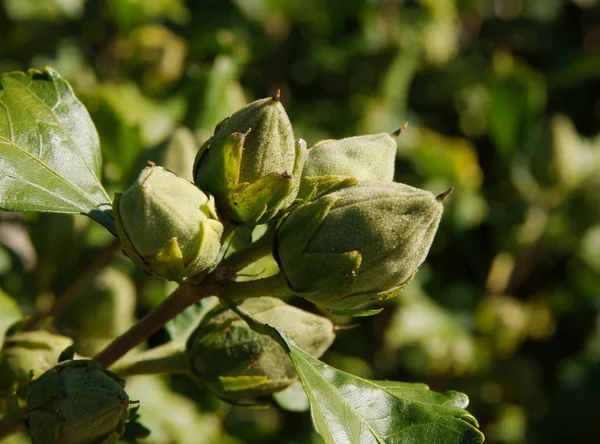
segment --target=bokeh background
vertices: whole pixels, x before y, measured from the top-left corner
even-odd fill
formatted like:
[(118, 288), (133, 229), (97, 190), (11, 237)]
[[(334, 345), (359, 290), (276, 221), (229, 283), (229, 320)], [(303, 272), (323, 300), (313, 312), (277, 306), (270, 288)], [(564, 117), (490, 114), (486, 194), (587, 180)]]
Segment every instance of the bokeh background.
[[(392, 131), (409, 121), (408, 130), (399, 137), (396, 180), (438, 193), (454, 185), (433, 249), (414, 282), (397, 299), (385, 302), (385, 312), (369, 319), (334, 318), (339, 325), (358, 324), (356, 328), (342, 331), (323, 360), (339, 368), (367, 378), (426, 382), (435, 390), (460, 390), (471, 398), (470, 410), (478, 419), (489, 443), (583, 443), (597, 440), (600, 417), (600, 82), (600, 3), (596, 0), (197, 0), (1, 0), (0, 5), (0, 72), (52, 66), (68, 79), (89, 110), (101, 136), (104, 161), (104, 182), (110, 193), (125, 189), (148, 159), (190, 178), (194, 154), (219, 121), (249, 101), (280, 90), (297, 136), (306, 139), (309, 146), (322, 139)], [(2, 213), (0, 221), (0, 284), (2, 299), (15, 298), (27, 314), (66, 294), (82, 295), (75, 307), (58, 319), (54, 329), (77, 338), (84, 350), (94, 350), (162, 300), (170, 286), (147, 278), (118, 253), (108, 234), (83, 217)], [(152, 430), (148, 443), (318, 443), (307, 413), (290, 413), (281, 409), (255, 410), (225, 405), (181, 377), (132, 379), (129, 392), (142, 401), (141, 422)], [(166, 331), (152, 337), (151, 345), (166, 341)], [(303, 308), (316, 310), (310, 305), (294, 299)], [(90, 305), (97, 318), (86, 318)]]

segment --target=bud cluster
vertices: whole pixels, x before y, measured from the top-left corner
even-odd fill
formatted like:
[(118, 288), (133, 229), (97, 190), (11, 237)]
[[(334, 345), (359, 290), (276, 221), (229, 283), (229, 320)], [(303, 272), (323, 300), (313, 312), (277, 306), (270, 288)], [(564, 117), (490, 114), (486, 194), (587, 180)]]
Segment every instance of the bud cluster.
[[(377, 134), (322, 141), (307, 149), (304, 141), (295, 137), (290, 122), (278, 96), (253, 102), (221, 122), (200, 149), (193, 165), (194, 184), (157, 165), (145, 167), (131, 187), (115, 196), (114, 210), (117, 232), (125, 254), (147, 274), (185, 284), (209, 277), (218, 283), (217, 296), (244, 299), (241, 308), (260, 323), (272, 325), (309, 354), (319, 358), (333, 342), (335, 329), (329, 319), (298, 309), (272, 296), (296, 295), (332, 312), (353, 313), (366, 303), (395, 295), (409, 282), (429, 252), (443, 212), (442, 201), (448, 193), (438, 195), (393, 181), (396, 143), (391, 134)], [(0, 361), (0, 369), (15, 381), (24, 381), (33, 367), (27, 360), (35, 355), (39, 363), (28, 396), (29, 428), (35, 442), (113, 442), (123, 431), (128, 400), (122, 379), (89, 361), (67, 361), (54, 366), (58, 347), (68, 346), (58, 337), (44, 336), (41, 348), (27, 333), (10, 340)], [(256, 332), (225, 303), (208, 312), (188, 338), (185, 347), (167, 359), (170, 370), (184, 372), (221, 399), (236, 403), (248, 403), (286, 388), (298, 378), (294, 366), (283, 348), (273, 338)], [(248, 246), (265, 245), (278, 269), (276, 275), (244, 283), (237, 279), (237, 269), (223, 273), (218, 264), (226, 237), (236, 227), (251, 227), (268, 223), (268, 235)], [(244, 266), (266, 256), (254, 253)], [(107, 338), (114, 334), (112, 326), (107, 324)], [(68, 325), (77, 325), (77, 311)], [(105, 304), (107, 314), (114, 303)], [(159, 358), (152, 363), (157, 372)], [(141, 361), (129, 368), (141, 368)]]

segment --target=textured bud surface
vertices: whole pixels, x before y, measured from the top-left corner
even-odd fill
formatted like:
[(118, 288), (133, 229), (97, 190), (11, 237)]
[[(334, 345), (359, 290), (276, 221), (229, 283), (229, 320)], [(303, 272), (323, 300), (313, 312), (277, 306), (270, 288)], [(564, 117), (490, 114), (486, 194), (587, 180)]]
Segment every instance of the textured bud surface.
[(394, 167), (397, 148), (396, 141), (387, 133), (367, 135), (346, 138), (338, 140), (328, 140), (318, 143), (309, 150), (302, 173), (302, 177), (331, 176), (341, 176), (350, 177), (361, 180), (378, 180), (391, 182), (394, 177)]
[(28, 421), (29, 428), (34, 443), (67, 444), (116, 442), (123, 432), (129, 400), (128, 396), (124, 390), (124, 380), (111, 372), (104, 370), (95, 361), (85, 360), (76, 360), (61, 363), (49, 370), (32, 383), (27, 399)]
[(304, 154), (303, 147), (295, 143), (291, 124), (283, 107), (277, 98), (266, 98), (251, 103), (220, 123), (216, 128), (214, 134), (201, 148), (196, 158), (194, 168), (194, 180), (197, 185), (215, 196), (220, 213), (225, 218), (235, 223), (262, 223), (272, 218), (289, 203), (291, 194), (297, 191)]
[(278, 230), (276, 252), (277, 260), (291, 287), (297, 294), (317, 304), (333, 310), (351, 309), (371, 300), (380, 299), (394, 295), (409, 280), (426, 257), (434, 238), (443, 210), (442, 204), (429, 192), (398, 183), (364, 181), (355, 186), (343, 189), (321, 197), (292, 211)]
[[(207, 315), (188, 341), (187, 348), (191, 374), (215, 394), (223, 399), (237, 401), (259, 397), (282, 390), (295, 381), (297, 377), (293, 364), (282, 348), (270, 337), (255, 332), (235, 312), (219, 307)], [(262, 297), (247, 300), (240, 306), (247, 312), (253, 315), (257, 320), (279, 328), (305, 351), (316, 357), (321, 356), (334, 340), (333, 324), (327, 319), (304, 311), (289, 305), (278, 299), (269, 297)]]
[(192, 184), (168, 171), (160, 167), (148, 167), (143, 170), (134, 184), (121, 195), (116, 195), (114, 204), (117, 229), (125, 251), (137, 264), (151, 274), (174, 280), (180, 280), (212, 267), (220, 249), (220, 239), (224, 228), (217, 218), (213, 200)]

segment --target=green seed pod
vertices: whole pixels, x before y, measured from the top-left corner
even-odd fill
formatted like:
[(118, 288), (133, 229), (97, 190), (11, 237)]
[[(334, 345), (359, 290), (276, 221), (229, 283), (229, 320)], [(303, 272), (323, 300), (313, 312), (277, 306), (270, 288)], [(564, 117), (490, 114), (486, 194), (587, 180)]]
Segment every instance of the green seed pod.
[(114, 443), (123, 433), (130, 399), (124, 389), (125, 381), (111, 372), (103, 369), (97, 362), (89, 360), (73, 360), (60, 363), (32, 383), (27, 397), (28, 425), (34, 444), (57, 444)]
[(300, 296), (331, 310), (349, 310), (369, 301), (394, 296), (409, 281), (425, 258), (433, 241), (443, 210), (441, 201), (447, 194), (436, 197), (431, 193), (399, 183), (364, 181), (355, 186), (325, 195), (292, 211), (277, 230), (275, 256), (292, 290)]
[[(367, 180), (393, 181), (397, 144), (393, 137), (385, 133), (344, 138), (340, 140), (328, 140), (322, 141), (313, 146), (308, 152), (302, 173), (302, 180), (299, 195), (304, 201), (324, 193), (333, 191), (331, 185), (348, 179)], [(352, 185), (356, 182), (352, 182), (347, 185)]]
[(46, 331), (37, 330), (17, 333), (6, 338), (3, 348), (0, 354), (0, 394), (7, 394), (15, 383), (21, 388), (27, 388), (30, 378), (36, 378), (57, 364), (60, 353), (73, 344), (73, 340), (67, 337), (53, 334)]
[(136, 289), (132, 280), (122, 272), (113, 267), (107, 267), (94, 278), (82, 296), (75, 301), (64, 313), (59, 316), (56, 322), (61, 332), (75, 339), (76, 351), (85, 356), (93, 356), (101, 350), (113, 339), (127, 330), (135, 322), (136, 296)]
[(136, 264), (150, 274), (172, 280), (179, 281), (213, 267), (220, 248), (220, 238), (223, 232), (223, 225), (218, 221), (214, 206), (214, 201), (191, 183), (160, 167), (146, 167), (132, 186), (123, 193), (115, 196), (114, 209), (117, 230), (125, 252)]
[(306, 149), (303, 140), (295, 144), (291, 123), (278, 97), (257, 100), (251, 103), (217, 125), (214, 135), (202, 146), (196, 157), (194, 167), (194, 180), (198, 186), (214, 195), (221, 215), (225, 219), (236, 224), (257, 224), (266, 222), (280, 214), (296, 198)]
[[(190, 337), (187, 344), (187, 352), (189, 359), (189, 373), (212, 392), (223, 399), (235, 402), (250, 400), (285, 389), (297, 379), (297, 375), (290, 359), (280, 345), (268, 336), (260, 334), (251, 329), (244, 320), (232, 311), (220, 306), (208, 314)], [(246, 311), (253, 315), (257, 320), (279, 328), (305, 351), (316, 357), (321, 356), (334, 340), (334, 331), (332, 323), (327, 319), (304, 311), (271, 297), (262, 297), (247, 300), (240, 306)]]

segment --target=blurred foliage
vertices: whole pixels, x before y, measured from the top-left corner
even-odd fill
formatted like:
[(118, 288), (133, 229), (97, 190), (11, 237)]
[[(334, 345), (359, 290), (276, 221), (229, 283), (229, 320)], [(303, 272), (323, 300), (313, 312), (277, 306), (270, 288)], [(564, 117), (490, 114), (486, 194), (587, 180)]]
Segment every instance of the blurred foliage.
[[(110, 193), (124, 190), (149, 159), (190, 177), (193, 154), (219, 121), (244, 104), (280, 89), (297, 137), (305, 138), (309, 146), (322, 139), (396, 130), (407, 120), (410, 126), (398, 139), (396, 180), (438, 192), (455, 187), (431, 253), (414, 282), (377, 317), (357, 319), (334, 317), (338, 325), (358, 324), (357, 328), (342, 331), (324, 360), (341, 369), (376, 379), (426, 382), (434, 390), (458, 389), (471, 397), (470, 412), (478, 418), (490, 444), (593, 442), (596, 430), (600, 374), (600, 7), (597, 0), (360, 0), (322, 2), (314, 0), (188, 0), (0, 0), (0, 72), (51, 65), (67, 79), (88, 108), (101, 136), (104, 160), (103, 180)], [(1, 214), (0, 221), (0, 297), (2, 315), (0, 333), (4, 333), (19, 314), (11, 296), (26, 314), (49, 305), (90, 269), (89, 264), (110, 242), (110, 235), (81, 217), (28, 214)], [(209, 442), (318, 443), (307, 413), (291, 413), (275, 408), (258, 411), (222, 404), (182, 377), (132, 380), (132, 397), (141, 400), (141, 423), (153, 431), (147, 442), (181, 442), (202, 436)], [(139, 317), (163, 299), (169, 286), (146, 277), (118, 254), (106, 272), (78, 290), (84, 299), (100, 292), (109, 300), (116, 281), (127, 279)], [(61, 322), (47, 327), (57, 333), (74, 334), (66, 313)], [(273, 262), (250, 266), (248, 274), (272, 273)], [(166, 329), (151, 338), (150, 346), (168, 340)], [(293, 300), (305, 309), (313, 309), (305, 302)]]

